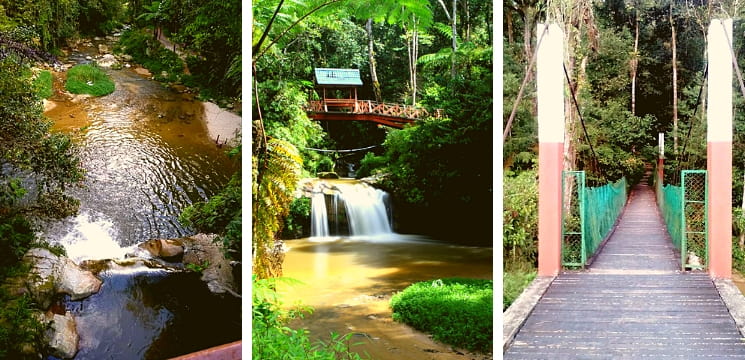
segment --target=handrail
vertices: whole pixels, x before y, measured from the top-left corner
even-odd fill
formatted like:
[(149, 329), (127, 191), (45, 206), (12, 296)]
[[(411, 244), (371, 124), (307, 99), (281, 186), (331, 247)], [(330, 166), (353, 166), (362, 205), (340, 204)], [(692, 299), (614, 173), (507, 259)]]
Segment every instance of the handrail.
[[(413, 119), (417, 119), (431, 116), (426, 109), (416, 107), (411, 105), (400, 104), (382, 103), (370, 100), (338, 99), (326, 99), (328, 100), (312, 101), (309, 102), (307, 110), (311, 112), (329, 112), (328, 108), (349, 109), (349, 113), (362, 114), (374, 114)], [(439, 118), (442, 115), (443, 111), (439, 108), (434, 115)]]

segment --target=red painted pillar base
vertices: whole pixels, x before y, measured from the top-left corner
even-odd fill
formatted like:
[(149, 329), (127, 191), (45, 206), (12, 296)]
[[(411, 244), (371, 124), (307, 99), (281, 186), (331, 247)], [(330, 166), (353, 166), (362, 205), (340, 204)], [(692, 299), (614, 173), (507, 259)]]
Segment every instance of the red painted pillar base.
[(539, 147), (539, 164), (538, 185), (539, 189), (538, 210), (538, 237), (539, 241), (538, 252), (538, 276), (556, 276), (561, 268), (561, 249), (562, 179), (564, 142), (550, 143), (540, 142)]
[(732, 215), (731, 211), (732, 203), (732, 142), (708, 142), (707, 151), (708, 185), (709, 199), (708, 228), (709, 254), (709, 273), (712, 278), (722, 278), (729, 279), (732, 275)]

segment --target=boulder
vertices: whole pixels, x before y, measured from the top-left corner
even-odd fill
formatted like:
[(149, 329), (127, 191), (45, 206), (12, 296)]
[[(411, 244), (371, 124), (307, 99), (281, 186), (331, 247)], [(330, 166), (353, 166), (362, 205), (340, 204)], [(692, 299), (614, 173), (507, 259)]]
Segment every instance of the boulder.
[(140, 67), (138, 67), (134, 69), (135, 72), (139, 74), (147, 77), (151, 77), (152, 75), (152, 74), (148, 69)]
[(97, 64), (102, 67), (114, 67), (119, 64), (114, 55), (108, 54), (106, 54), (96, 61)]
[(41, 308), (47, 309), (51, 304), (56, 294), (69, 294), (72, 300), (79, 300), (99, 291), (102, 281), (90, 272), (82, 269), (71, 260), (65, 257), (57, 256), (46, 249), (32, 248), (24, 256), (24, 261), (30, 265), (29, 278), (26, 285), (30, 292)]
[(58, 358), (65, 359), (70, 359), (74, 358), (77, 352), (79, 343), (79, 337), (76, 328), (75, 318), (70, 314), (61, 315), (48, 312), (45, 316), (45, 320), (52, 323), (45, 333), (46, 340), (51, 350), (52, 355)]
[(128, 54), (125, 54), (121, 56), (122, 61), (127, 62), (131, 62), (133, 61), (133, 57), (132, 56)]
[(235, 290), (232, 268), (230, 262), (224, 255), (222, 243), (214, 241), (218, 235), (198, 234), (180, 239), (185, 248), (183, 260), (184, 265), (192, 264), (199, 267), (207, 265), (202, 272), (201, 280), (206, 283), (211, 292), (217, 294), (223, 294), (228, 293), (235, 296), (240, 296)]
[(71, 260), (67, 258), (61, 258), (61, 268), (58, 286), (58, 292), (69, 294), (72, 300), (79, 300), (87, 297), (99, 291), (102, 283), (98, 278), (89, 271), (83, 270)]
[(153, 256), (161, 258), (168, 261), (180, 261), (184, 253), (184, 248), (182, 244), (179, 240), (171, 239), (153, 239), (138, 245), (138, 247), (145, 250)]

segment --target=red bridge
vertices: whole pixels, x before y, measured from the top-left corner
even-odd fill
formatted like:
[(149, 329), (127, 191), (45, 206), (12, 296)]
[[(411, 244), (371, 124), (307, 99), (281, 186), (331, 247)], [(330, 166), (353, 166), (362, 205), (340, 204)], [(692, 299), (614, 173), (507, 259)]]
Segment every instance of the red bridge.
[[(357, 88), (363, 84), (358, 69), (315, 68), (316, 91), (322, 100), (310, 102), (307, 110), (311, 119), (320, 121), (327, 120), (371, 121), (381, 125), (402, 129), (406, 124), (410, 124), (419, 119), (430, 116), (426, 110), (409, 105), (381, 103), (369, 100), (358, 100), (357, 95)], [(438, 110), (435, 116), (440, 117), (442, 110)]]
[[(319, 101), (311, 101), (308, 108), (309, 117), (314, 120), (337, 120), (370, 121), (383, 125), (396, 128), (403, 128), (405, 124), (410, 124), (419, 119), (431, 116), (425, 109), (415, 107), (408, 105), (380, 103), (369, 100), (343, 99), (326, 99)], [(435, 116), (439, 117), (441, 111), (438, 110)]]

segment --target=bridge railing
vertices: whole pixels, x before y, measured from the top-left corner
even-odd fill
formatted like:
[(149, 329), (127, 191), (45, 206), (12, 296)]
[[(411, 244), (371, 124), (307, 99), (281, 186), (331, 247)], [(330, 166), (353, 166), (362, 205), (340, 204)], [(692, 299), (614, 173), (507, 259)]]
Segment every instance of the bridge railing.
[(708, 257), (708, 201), (707, 174), (705, 170), (682, 170), (681, 175), (681, 186), (665, 185), (658, 196), (658, 203), (674, 246), (680, 253), (681, 268), (701, 269), (707, 267)]
[(625, 178), (603, 186), (590, 188), (585, 185), (585, 171), (564, 171), (563, 176), (562, 242), (562, 265), (569, 267), (584, 267), (597, 251), (604, 240), (610, 233), (615, 223), (622, 211), (627, 199), (627, 186)]
[[(402, 104), (380, 103), (375, 101), (369, 100), (337, 99), (327, 99), (324, 101), (310, 101), (308, 105), (308, 111), (313, 112), (328, 112), (330, 108), (335, 111), (343, 111), (362, 114), (375, 114), (396, 117), (415, 119), (425, 118), (430, 116), (429, 112), (425, 109), (409, 105)], [(443, 114), (439, 108), (434, 117), (439, 117)]]

